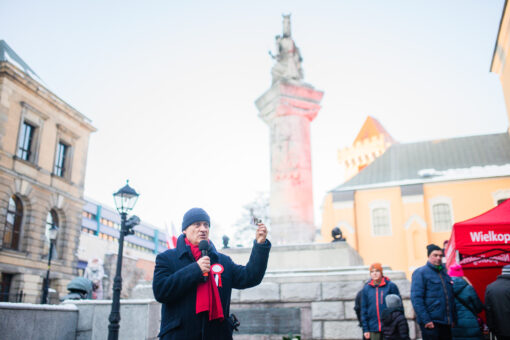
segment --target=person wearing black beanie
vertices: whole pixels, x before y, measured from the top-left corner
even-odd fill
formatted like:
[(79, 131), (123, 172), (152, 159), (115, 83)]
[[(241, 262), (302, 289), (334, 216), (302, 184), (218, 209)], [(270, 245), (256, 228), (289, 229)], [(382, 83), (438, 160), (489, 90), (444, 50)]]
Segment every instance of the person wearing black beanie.
[(435, 244), (430, 244), (426, 246), (427, 250), (427, 257), (429, 257), (432, 252), (436, 250), (441, 250), (441, 248)]
[(192, 208), (184, 214), (182, 224), (182, 233), (177, 240), (176, 248), (167, 250), (156, 257), (153, 282), (153, 292), (156, 300), (162, 304), (160, 332), (157, 336), (162, 340), (232, 340), (232, 333), (239, 325), (237, 318), (229, 313), (230, 309), (230, 300), (232, 288), (239, 289), (251, 288), (259, 284), (263, 279), (267, 265), (271, 244), (267, 238), (267, 227), (262, 223), (258, 223), (252, 250), (249, 262), (244, 266), (235, 264), (231, 258), (217, 251), (213, 243), (209, 240), (210, 218), (206, 211), (201, 208)]
[(451, 278), (446, 272), (442, 264), (443, 250), (438, 246), (434, 244), (430, 244), (426, 246), (428, 259), (427, 264), (415, 270), (412, 275), (411, 292), (411, 301), (416, 314), (421, 331), (423, 340), (452, 340), (452, 335), (451, 328), (456, 322), (457, 317), (453, 289), (453, 282)]

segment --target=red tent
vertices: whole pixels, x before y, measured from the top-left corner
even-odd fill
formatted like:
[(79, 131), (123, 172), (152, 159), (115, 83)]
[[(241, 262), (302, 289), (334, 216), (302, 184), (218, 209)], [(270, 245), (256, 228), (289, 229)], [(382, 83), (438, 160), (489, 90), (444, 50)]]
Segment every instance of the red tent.
[(450, 240), (444, 254), (446, 255), (448, 268), (454, 263), (459, 263), (462, 267), (465, 275), (472, 283), (482, 301), (484, 301), (484, 294), (486, 286), (490, 283), (494, 281), (501, 272), (501, 268), (505, 265), (510, 264), (510, 198), (504, 202), (492, 209), (478, 216), (468, 220), (454, 224)]

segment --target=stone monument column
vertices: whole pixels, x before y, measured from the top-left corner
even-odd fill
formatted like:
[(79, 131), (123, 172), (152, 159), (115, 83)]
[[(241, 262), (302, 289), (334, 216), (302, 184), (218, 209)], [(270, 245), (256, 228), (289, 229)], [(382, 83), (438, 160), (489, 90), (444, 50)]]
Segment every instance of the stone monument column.
[(268, 125), (270, 129), (271, 151), (271, 190), (270, 205), (271, 227), (271, 240), (276, 244), (296, 244), (313, 242), (315, 235), (313, 204), (310, 134), (310, 123), (318, 114), (323, 93), (303, 81), (303, 74), (301, 66), (302, 59), (298, 49), (291, 37), (290, 26), (290, 16), (283, 15), (283, 35), (276, 37), (277, 55), (272, 57), (277, 61), (272, 70), (273, 81), (271, 88), (255, 101), (259, 111), (259, 115)]

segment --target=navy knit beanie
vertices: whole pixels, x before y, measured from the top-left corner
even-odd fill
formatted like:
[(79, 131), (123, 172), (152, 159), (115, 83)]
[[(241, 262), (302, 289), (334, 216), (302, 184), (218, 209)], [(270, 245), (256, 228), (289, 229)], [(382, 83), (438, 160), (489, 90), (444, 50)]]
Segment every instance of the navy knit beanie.
[(184, 231), (187, 227), (196, 222), (202, 221), (206, 221), (210, 226), (210, 218), (206, 211), (200, 208), (193, 208), (189, 210), (184, 214), (184, 215), (182, 223), (182, 231)]
[(434, 244), (430, 244), (426, 246), (427, 250), (427, 256), (430, 256), (431, 253), (436, 250), (440, 250), (442, 249), (438, 246)]

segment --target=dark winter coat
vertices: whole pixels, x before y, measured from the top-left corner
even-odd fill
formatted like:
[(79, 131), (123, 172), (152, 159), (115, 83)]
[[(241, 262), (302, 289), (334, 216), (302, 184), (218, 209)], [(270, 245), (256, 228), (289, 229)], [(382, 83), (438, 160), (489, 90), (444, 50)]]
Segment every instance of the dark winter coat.
[(218, 287), (225, 320), (216, 320), (208, 321), (208, 313), (196, 314), (196, 296), (198, 283), (202, 282), (203, 275), (191, 252), (190, 247), (185, 244), (184, 234), (178, 238), (176, 248), (165, 251), (157, 256), (153, 282), (153, 290), (156, 300), (162, 304), (161, 319), (161, 328), (158, 336), (163, 340), (201, 340), (202, 329), (204, 329), (205, 339), (216, 340), (232, 339), (232, 326), (228, 320), (232, 288), (240, 289), (249, 288), (257, 285), (262, 281), (266, 268), (271, 245), (268, 240), (263, 244), (254, 243), (249, 262), (244, 266), (235, 264), (230, 257), (217, 252), (212, 243), (209, 252), (211, 264), (218, 263), (224, 267), (224, 271), (221, 275), (222, 287)]
[(467, 283), (466, 280), (460, 277), (452, 277), (454, 283), (453, 287), (457, 314), (457, 321), (454, 328), (452, 330), (452, 337), (456, 340), (469, 340), (482, 339), (483, 335), (478, 322), (477, 314), (483, 311), (483, 305), (472, 286)]
[(485, 294), (485, 300), (487, 320), (487, 324), (490, 330), (498, 336), (503, 336), (510, 337), (510, 274), (505, 274), (498, 276), (497, 280), (487, 286)]
[(361, 327), (361, 302), (363, 290), (362, 288), (357, 294), (355, 298), (354, 309), (354, 310), (356, 314), (359, 326)]
[(429, 261), (427, 264), (415, 270), (412, 275), (411, 294), (411, 299), (413, 307), (417, 316), (417, 321), (422, 325), (432, 322), (445, 325), (450, 325), (456, 321), (456, 317), (455, 304), (453, 290), (453, 282), (450, 276), (446, 273), (444, 269), (438, 270)]
[(389, 294), (395, 294), (401, 297), (397, 286), (386, 277), (384, 277), (379, 285), (375, 285), (372, 281), (365, 285), (362, 292), (361, 303), (361, 320), (363, 332), (382, 332), (381, 314), (386, 307), (385, 297)]
[(386, 308), (382, 313), (381, 320), (382, 318), (382, 333), (385, 340), (406, 340), (410, 339), (409, 334), (409, 330), (407, 321), (405, 317), (403, 308), (399, 307), (395, 308)]

